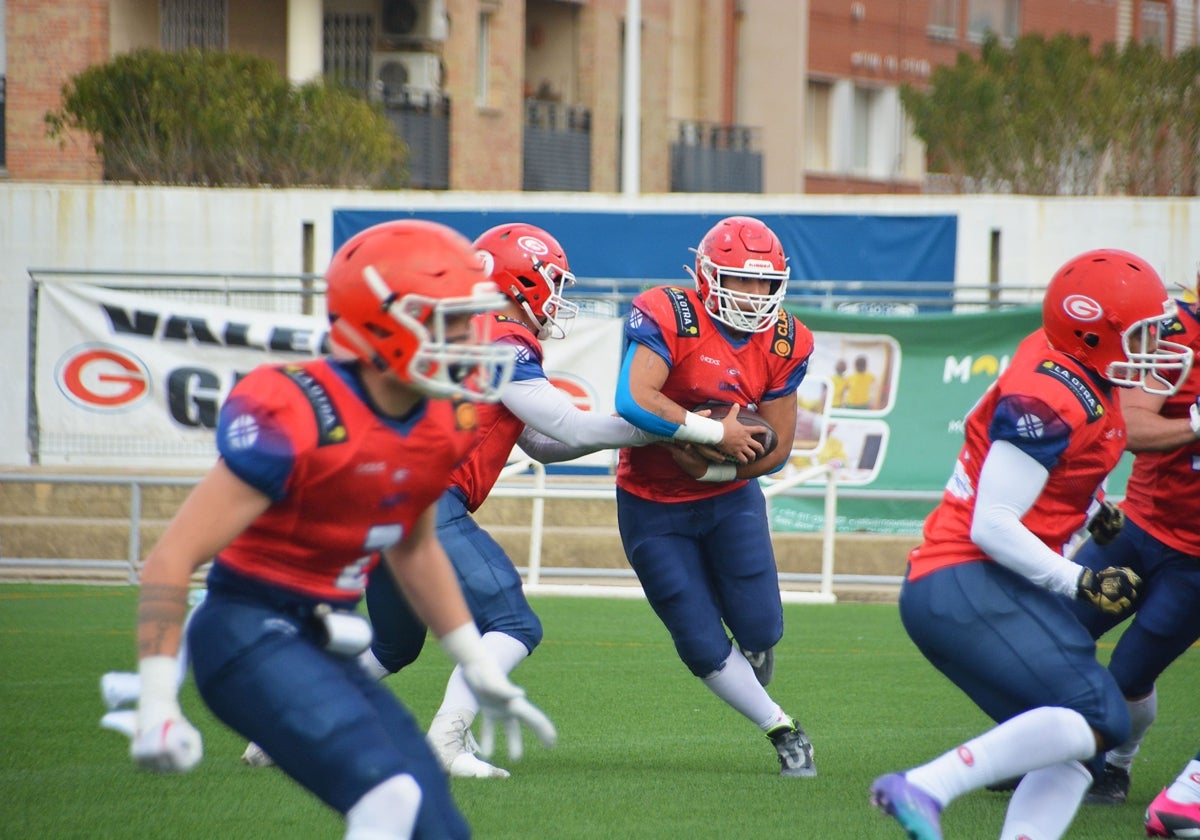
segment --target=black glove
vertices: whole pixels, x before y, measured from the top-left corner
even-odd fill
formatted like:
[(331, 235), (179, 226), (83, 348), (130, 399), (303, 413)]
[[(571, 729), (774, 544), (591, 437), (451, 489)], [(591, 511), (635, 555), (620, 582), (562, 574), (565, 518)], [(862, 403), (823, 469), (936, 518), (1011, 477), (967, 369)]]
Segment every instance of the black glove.
[(1095, 544), (1103, 546), (1109, 544), (1120, 532), (1125, 521), (1125, 516), (1123, 510), (1111, 502), (1104, 501), (1097, 512), (1088, 523), (1087, 528)]
[(1097, 572), (1085, 567), (1078, 580), (1076, 597), (1087, 601), (1096, 608), (1108, 614), (1124, 614), (1131, 610), (1138, 596), (1141, 579), (1128, 567), (1109, 567)]

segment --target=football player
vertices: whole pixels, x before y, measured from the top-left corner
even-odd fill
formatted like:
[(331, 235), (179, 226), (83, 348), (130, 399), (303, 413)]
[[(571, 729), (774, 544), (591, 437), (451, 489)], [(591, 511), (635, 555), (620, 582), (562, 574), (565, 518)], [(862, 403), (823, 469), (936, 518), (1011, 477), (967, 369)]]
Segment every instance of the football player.
[[(579, 409), (566, 393), (551, 384), (544, 369), (542, 341), (565, 338), (579, 307), (563, 296), (574, 280), (564, 250), (556, 239), (540, 227), (510, 222), (489, 229), (473, 243), (486, 271), (507, 298), (502, 309), (484, 316), (495, 346), (514, 350), (517, 358), (512, 380), (503, 390), (498, 403), (479, 406), (477, 436), (463, 463), (453, 471), (448, 489), (437, 504), (437, 535), (450, 557), (485, 647), (508, 674), (536, 649), (543, 636), (543, 626), (524, 595), (520, 574), (502, 548), (472, 517), (495, 484), (517, 440), (538, 460), (564, 460), (604, 448), (640, 445), (659, 440), (617, 417)], [(454, 777), (503, 778), (510, 773), (479, 758), (471, 727), (480, 707), (460, 667), (449, 678), (442, 703), (430, 724), (428, 738), (445, 770)], [(366, 598), (375, 633), (374, 645), (363, 657), (363, 665), (378, 678), (397, 671), (418, 658), (427, 630), (400, 598), (385, 569), (370, 579)]]
[(470, 832), (451, 797), (447, 780), (420, 729), (392, 692), (366, 675), (356, 658), (370, 641), (369, 625), (354, 612), (379, 553), (413, 607), (463, 669), (464, 677), (490, 716), (527, 723), (546, 745), (556, 738), (552, 723), (510, 681), (481, 639), (435, 532), (435, 503), (475, 437), (475, 401), (494, 400), (511, 374), (512, 351), (483, 341), (475, 314), (497, 308), (504, 300), (481, 268), (468, 240), (440, 224), (408, 220), (375, 225), (352, 238), (335, 254), (326, 274), (328, 312), (337, 355), (304, 363), (262, 366), (239, 381), (222, 407), (216, 437), (221, 458), (187, 498), (146, 560), (141, 579), (137, 629), (141, 692), (131, 753), (136, 764), (158, 770), (188, 770), (202, 758), (201, 737), (183, 716), (177, 699), (176, 661), (190, 575), (212, 558), (205, 599), (189, 620), (188, 639), (196, 685), (207, 706), (229, 727), (260, 744), (287, 774), (345, 817), (345, 838), (467, 837)]
[(966, 417), (964, 445), (940, 503), (925, 522), (923, 543), (912, 551), (900, 598), (900, 615), (907, 632), (928, 660), (999, 725), (923, 765), (876, 779), (870, 791), (873, 804), (892, 817), (916, 840), (941, 839), (940, 813), (952, 800), (971, 790), (1024, 775), (1009, 804), (1000, 840), (1060, 838), (1066, 831), (1093, 778), (1082, 762), (1129, 736), (1129, 714), (1115, 678), (1095, 657), (1095, 644), (1063, 598), (1077, 598), (1105, 614), (1122, 615), (1137, 598), (1140, 580), (1128, 567), (1085, 568), (1063, 554), (1086, 523), (1091, 503), (1125, 448), (1125, 425), (1121, 410), (1121, 388), (1174, 391), (1191, 366), (1191, 350), (1160, 339), (1160, 327), (1176, 310), (1156, 272), (1141, 258), (1120, 250), (1097, 250), (1072, 258), (1051, 278), (1043, 302), (1043, 326), (1021, 342), (1007, 368)]
[[(1111, 531), (1083, 544), (1073, 560), (1096, 571), (1111, 565), (1128, 566), (1142, 579), (1141, 596), (1133, 608), (1137, 613), (1115, 646), (1108, 666), (1128, 703), (1132, 731), (1126, 741), (1109, 749), (1085, 802), (1093, 804), (1125, 803), (1131, 782), (1130, 769), (1143, 738), (1155, 719), (1157, 709), (1156, 680), (1169, 664), (1200, 639), (1200, 537), (1190, 525), (1200, 513), (1200, 489), (1196, 469), (1200, 453), (1200, 370), (1198, 366), (1176, 393), (1132, 391), (1122, 396), (1122, 408), (1127, 424), (1127, 449), (1136, 453), (1125, 497), (1110, 526)], [(1195, 301), (1176, 300), (1177, 317), (1164, 327), (1164, 334), (1178, 344), (1200, 349), (1200, 322)], [(1079, 605), (1075, 612), (1096, 639), (1123, 621), (1129, 615), (1099, 613)]]
[[(627, 344), (616, 396), (617, 411), (632, 423), (676, 445), (622, 449), (616, 478), (619, 528), (625, 552), (653, 608), (666, 627), (684, 664), (708, 689), (764, 732), (777, 752), (782, 776), (815, 777), (812, 745), (801, 725), (764, 690), (773, 675), (774, 649), (783, 634), (783, 613), (764, 497), (756, 478), (780, 467), (789, 457), (796, 424), (796, 396), (814, 346), (811, 331), (781, 307), (790, 271), (779, 237), (758, 219), (736, 216), (719, 220), (695, 248), (694, 289), (658, 287), (636, 296), (625, 328)], [(741, 424), (736, 415), (751, 406), (779, 433), (777, 448), (766, 456), (753, 435), (764, 427)], [(734, 405), (720, 422), (692, 409), (710, 400)]]

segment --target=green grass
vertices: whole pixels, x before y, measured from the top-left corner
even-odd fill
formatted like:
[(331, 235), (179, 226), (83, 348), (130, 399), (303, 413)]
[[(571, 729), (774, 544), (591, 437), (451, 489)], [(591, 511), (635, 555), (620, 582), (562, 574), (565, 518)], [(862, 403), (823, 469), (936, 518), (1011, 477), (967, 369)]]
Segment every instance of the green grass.
[[(901, 832), (867, 806), (867, 789), (874, 776), (926, 761), (990, 726), (982, 714), (922, 659), (901, 628), (894, 605), (789, 606), (771, 695), (803, 722), (813, 739), (820, 776), (810, 780), (781, 779), (772, 747), (752, 726), (709, 694), (679, 663), (665, 630), (642, 601), (539, 598), (534, 603), (546, 626), (545, 643), (515, 677), (556, 721), (561, 744), (549, 751), (528, 743), (526, 756), (506, 781), (455, 780), (453, 791), (479, 838), (530, 840), (548, 838), (899, 838)], [(125, 739), (96, 725), (103, 710), (97, 685), (103, 671), (132, 668), (135, 590), (128, 588), (4, 585), (0, 598), (0, 838), (336, 838), (342, 834), (342, 820), (277, 771), (246, 768), (238, 760), (245, 744), (208, 715), (189, 682), (181, 702), (206, 739), (206, 760), (190, 775), (161, 776), (133, 770)], [(1084, 807), (1067, 836), (1087, 839), (1140, 837), (1143, 807), (1200, 746), (1194, 699), (1200, 695), (1200, 657), (1191, 650), (1160, 681), (1160, 715), (1135, 766), (1131, 803), (1120, 807)], [(438, 704), (450, 662), (431, 644), (418, 663), (389, 682), (424, 724)], [(947, 838), (996, 838), (1008, 795), (979, 791), (952, 803), (943, 820)]]

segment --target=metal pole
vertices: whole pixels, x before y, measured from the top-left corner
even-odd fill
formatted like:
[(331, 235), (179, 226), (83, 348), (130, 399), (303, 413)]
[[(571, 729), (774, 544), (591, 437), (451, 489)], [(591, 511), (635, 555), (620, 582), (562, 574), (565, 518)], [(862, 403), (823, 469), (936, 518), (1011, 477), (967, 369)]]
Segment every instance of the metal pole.
[(640, 60), (641, 0), (627, 0), (625, 24), (622, 152), (622, 192), (625, 197), (636, 197), (640, 191)]

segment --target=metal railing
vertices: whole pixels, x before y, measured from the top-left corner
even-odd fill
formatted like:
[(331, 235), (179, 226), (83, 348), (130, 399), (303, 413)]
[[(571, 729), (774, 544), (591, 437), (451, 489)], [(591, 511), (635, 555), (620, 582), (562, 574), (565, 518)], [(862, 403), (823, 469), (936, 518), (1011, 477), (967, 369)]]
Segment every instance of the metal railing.
[[(322, 275), (313, 273), (281, 274), (160, 272), (33, 268), (28, 271), (35, 285), (41, 279), (74, 280), (119, 290), (137, 290), (168, 297), (243, 306), (270, 311), (323, 311), (324, 283)], [(785, 304), (834, 311), (853, 311), (862, 314), (907, 314), (921, 311), (983, 311), (1041, 304), (1045, 285), (1010, 285), (939, 282), (796, 279), (789, 281)], [(661, 278), (626, 278), (578, 276), (569, 294), (575, 301), (606, 304), (607, 310), (622, 315), (636, 295), (650, 288), (665, 285), (691, 285), (687, 277)], [(267, 305), (273, 295), (286, 302), (285, 306)]]
[[(518, 566), (530, 594), (623, 597), (645, 597), (639, 586), (590, 584), (549, 584), (542, 581), (543, 575), (565, 578), (635, 578), (631, 569), (597, 569), (582, 567), (546, 568), (541, 565), (546, 500), (615, 500), (615, 483), (599, 487), (549, 483), (544, 465), (523, 457), (507, 465), (489, 497), (531, 499), (529, 552), (525, 569)], [(768, 500), (782, 494), (824, 499), (824, 523), (822, 533), (821, 570), (819, 574), (779, 573), (781, 583), (818, 584), (817, 591), (783, 591), (782, 598), (789, 603), (834, 603), (833, 583), (899, 584), (898, 577), (867, 575), (840, 576), (835, 573), (837, 503), (838, 497), (935, 501), (941, 492), (911, 491), (873, 491), (839, 487), (829, 465), (816, 465), (763, 488)], [(129, 584), (136, 584), (141, 566), (144, 487), (192, 487), (199, 481), (199, 477), (121, 476), (85, 474), (0, 473), (0, 483), (41, 484), (79, 484), (103, 486), (126, 486), (130, 492), (126, 559), (121, 560), (86, 558), (24, 558), (0, 556), (0, 568), (63, 568), (77, 570), (125, 571)], [(528, 472), (532, 477), (531, 484), (519, 484), (513, 480)], [(823, 487), (802, 486), (822, 476), (827, 480)]]

